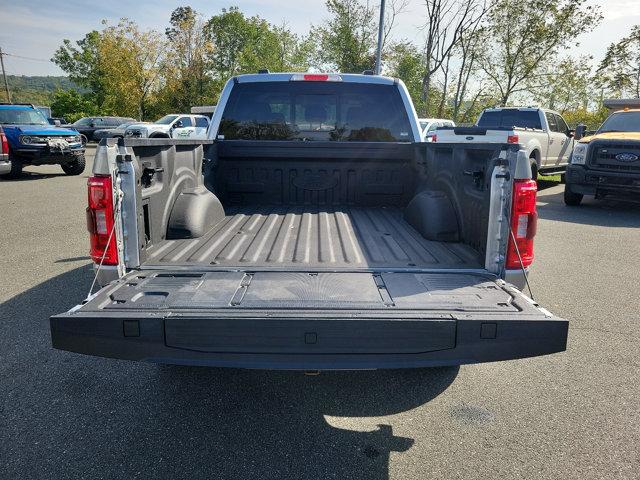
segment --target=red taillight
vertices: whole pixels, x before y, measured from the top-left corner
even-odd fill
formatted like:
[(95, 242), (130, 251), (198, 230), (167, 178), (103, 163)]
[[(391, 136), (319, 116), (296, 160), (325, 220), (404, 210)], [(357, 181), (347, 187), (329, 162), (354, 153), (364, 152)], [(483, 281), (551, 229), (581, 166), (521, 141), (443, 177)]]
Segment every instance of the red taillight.
[(522, 267), (528, 267), (532, 264), (534, 257), (534, 237), (536, 233), (537, 221), (536, 200), (537, 186), (536, 182), (530, 179), (517, 179), (514, 183), (512, 210), (511, 227), (516, 244), (510, 235), (508, 246), (506, 265), (506, 269), (517, 269), (521, 268), (520, 258), (522, 261)]
[(8, 140), (5, 134), (0, 132), (0, 154), (5, 155), (9, 153), (9, 149)]
[(519, 142), (519, 136), (517, 135), (508, 135), (507, 139), (507, 143), (512, 144), (518, 144)]
[(434, 134), (431, 136), (432, 140), (430, 141), (434, 142), (437, 142), (437, 134)]
[(118, 256), (115, 238), (115, 232), (112, 233), (114, 224), (114, 213), (111, 176), (95, 176), (88, 179), (88, 197), (87, 220), (87, 227), (90, 234), (90, 240), (91, 248), (90, 253), (94, 262), (109, 265), (118, 265)]

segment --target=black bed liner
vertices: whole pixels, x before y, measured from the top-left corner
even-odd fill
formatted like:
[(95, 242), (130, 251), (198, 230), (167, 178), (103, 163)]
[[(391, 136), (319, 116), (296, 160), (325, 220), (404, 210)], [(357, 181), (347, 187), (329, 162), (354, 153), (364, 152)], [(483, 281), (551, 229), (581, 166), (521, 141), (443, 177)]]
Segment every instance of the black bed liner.
[(374, 207), (364, 208), (332, 206), (323, 208), (308, 206), (247, 206), (227, 208), (227, 216), (200, 239), (166, 240), (149, 250), (146, 265), (203, 265), (253, 267), (342, 268), (482, 268), (478, 253), (466, 244), (428, 241), (403, 219), (402, 209), (394, 207)]
[(567, 323), (540, 308), (515, 289), (487, 274), (383, 272), (324, 272), (222, 271), (214, 272), (145, 270), (131, 273), (101, 291), (86, 304), (74, 310), (51, 318), (52, 341), (56, 348), (111, 357), (167, 363), (258, 368), (332, 369), (351, 368), (390, 368), (469, 363), (527, 357), (560, 351), (566, 347)]

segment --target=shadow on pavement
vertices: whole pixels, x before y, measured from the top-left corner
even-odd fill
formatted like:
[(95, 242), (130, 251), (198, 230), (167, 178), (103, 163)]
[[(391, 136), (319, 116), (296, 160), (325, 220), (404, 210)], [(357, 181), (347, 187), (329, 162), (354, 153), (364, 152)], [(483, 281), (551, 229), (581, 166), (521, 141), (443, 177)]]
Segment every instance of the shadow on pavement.
[[(5, 459), (0, 467), (1, 478), (182, 478), (271, 479), (294, 478), (387, 479), (390, 453), (410, 451), (415, 439), (395, 433), (387, 418), (368, 419), (368, 431), (346, 429), (354, 417), (379, 417), (400, 413), (427, 403), (448, 388), (458, 374), (458, 368), (387, 371), (327, 372), (310, 378), (298, 372), (278, 372), (162, 366), (96, 358), (53, 350), (50, 345), (48, 316), (65, 311), (83, 299), (92, 276), (91, 267), (87, 265), (51, 279), (7, 301), (0, 305), (0, 379), (4, 393), (0, 400), (0, 457)], [(333, 426), (325, 416), (339, 417), (340, 428)]]
[(541, 219), (588, 225), (611, 227), (621, 227), (636, 228), (640, 227), (640, 205), (629, 202), (625, 202), (609, 199), (597, 200), (591, 197), (585, 197), (581, 205), (577, 207), (565, 206), (563, 197), (564, 191), (563, 185), (557, 193), (545, 192), (538, 195), (537, 211)]

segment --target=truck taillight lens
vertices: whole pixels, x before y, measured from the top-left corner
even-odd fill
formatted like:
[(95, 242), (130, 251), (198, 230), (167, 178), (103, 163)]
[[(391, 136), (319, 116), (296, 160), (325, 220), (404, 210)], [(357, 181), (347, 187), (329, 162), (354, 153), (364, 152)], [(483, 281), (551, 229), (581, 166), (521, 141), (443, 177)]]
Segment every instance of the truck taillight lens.
[(0, 154), (5, 155), (9, 153), (9, 149), (8, 140), (5, 134), (4, 133), (0, 133)]
[(512, 144), (518, 144), (519, 142), (519, 136), (517, 135), (508, 135), (507, 139), (507, 143)]
[(114, 231), (112, 235), (114, 224), (114, 213), (112, 189), (112, 181), (110, 176), (93, 176), (88, 179), (88, 193), (87, 226), (90, 236), (90, 240), (91, 248), (90, 253), (94, 262), (106, 265), (118, 265), (118, 256)]
[[(511, 223), (511, 227), (515, 240), (515, 245), (511, 235), (509, 239), (507, 252), (506, 269), (517, 269), (521, 268), (520, 257), (522, 261), (522, 267), (526, 268), (532, 264), (534, 257), (534, 237), (536, 233), (537, 223), (536, 198), (537, 188), (536, 182), (530, 179), (516, 179), (514, 183)], [(518, 255), (519, 250), (520, 258)]]

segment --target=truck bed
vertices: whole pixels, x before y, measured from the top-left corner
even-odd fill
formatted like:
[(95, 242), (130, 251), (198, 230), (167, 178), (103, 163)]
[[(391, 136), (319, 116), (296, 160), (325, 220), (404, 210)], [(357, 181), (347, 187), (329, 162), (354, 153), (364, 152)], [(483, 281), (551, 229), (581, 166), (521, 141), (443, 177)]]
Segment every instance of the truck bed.
[(403, 219), (402, 209), (394, 207), (331, 207), (323, 208), (308, 206), (244, 206), (226, 208), (226, 217), (200, 238), (181, 240), (165, 240), (149, 250), (145, 266), (158, 265), (190, 265), (252, 268), (269, 267), (281, 267), (306, 269), (429, 268), (481, 268), (480, 255), (470, 247), (461, 243), (440, 242), (427, 240)]

